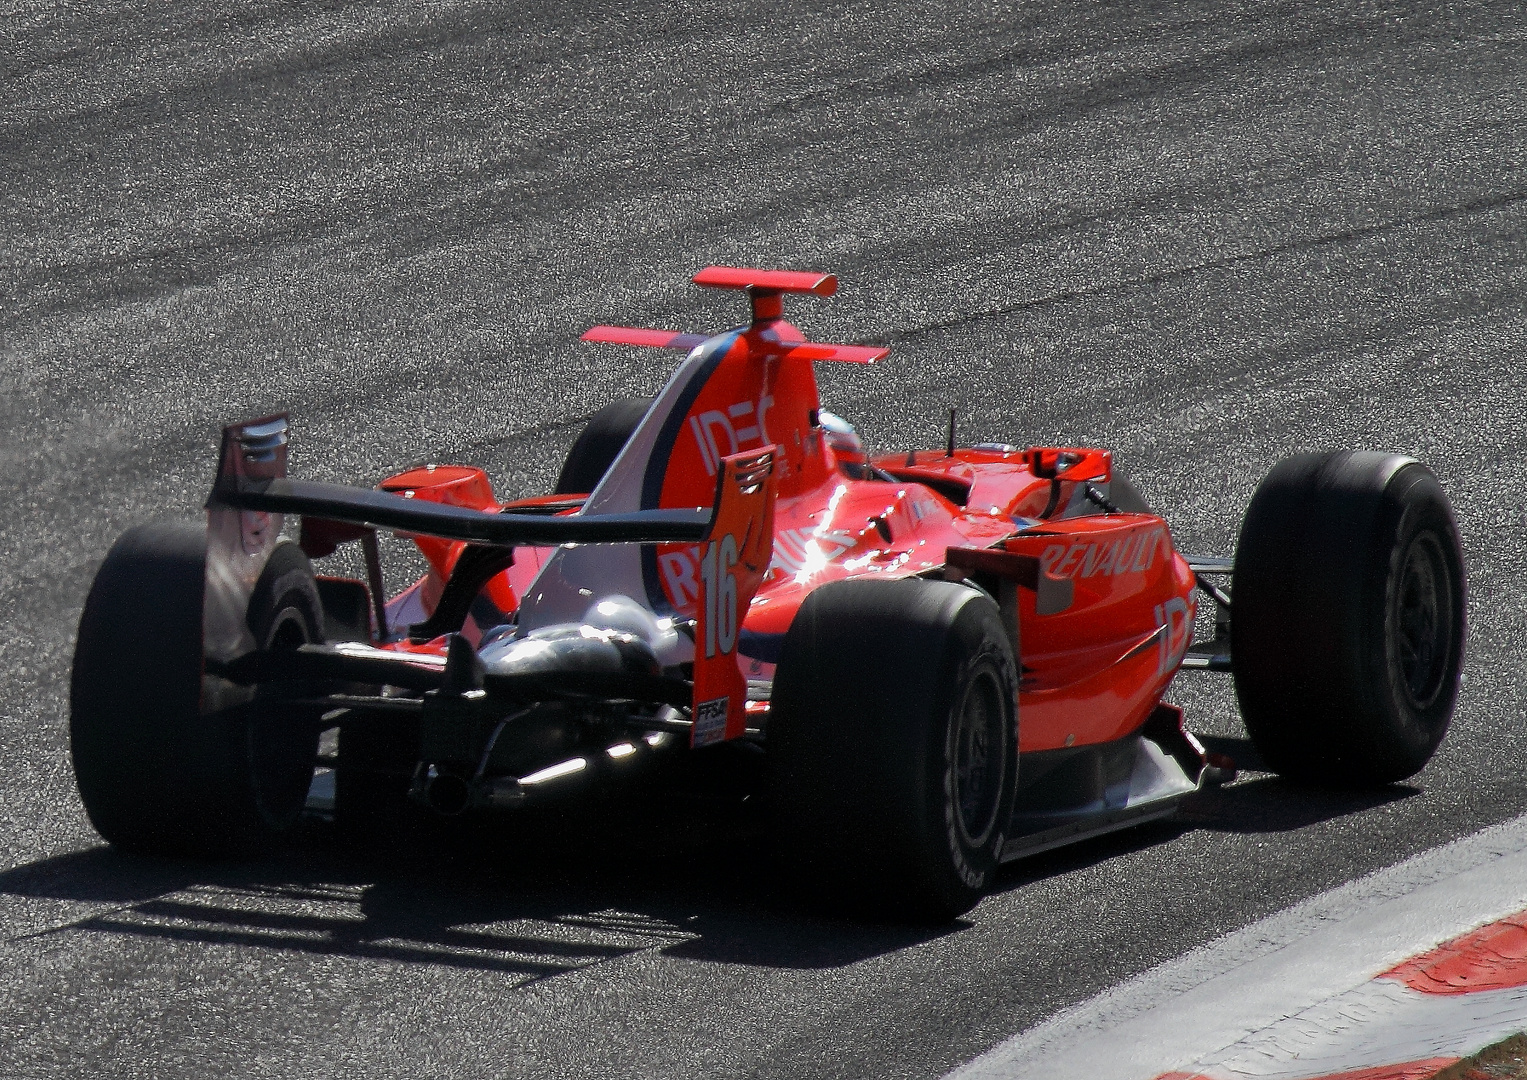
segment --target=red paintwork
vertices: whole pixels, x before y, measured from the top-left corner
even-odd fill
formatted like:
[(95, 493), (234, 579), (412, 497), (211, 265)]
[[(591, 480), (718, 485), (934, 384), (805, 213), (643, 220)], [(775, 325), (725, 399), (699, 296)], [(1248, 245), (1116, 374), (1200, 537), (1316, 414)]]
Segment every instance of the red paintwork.
[(685, 352), (704, 341), (704, 336), (682, 332), (612, 326), (595, 326), (580, 336), (583, 341), (672, 349)]
[[(743, 629), (756, 654), (777, 645), (807, 594), (827, 582), (855, 576), (940, 576), (950, 547), (999, 548), (1037, 558), (1046, 574), (1072, 582), (1072, 603), (1066, 611), (1040, 616), (1032, 589), (1016, 590), (1022, 664), (1020, 750), (1033, 751), (1113, 741), (1137, 730), (1155, 708), (1190, 642), (1195, 606), (1193, 573), (1173, 548), (1166, 524), (1155, 515), (1076, 513), (1081, 485), (1109, 482), (1112, 460), (1107, 451), (1081, 448), (927, 450), (883, 456), (873, 463), (892, 480), (851, 478), (840, 467), (815, 418), (820, 405), (810, 358), (877, 360), (885, 348), (810, 344), (778, 312), (783, 292), (833, 293), (836, 279), (820, 275), (712, 268), (695, 275), (696, 284), (748, 290), (755, 320), (736, 332), (688, 407), (662, 477), (660, 507), (711, 506), (724, 457), (773, 445), (777, 448), (772, 560), (746, 613)], [(440, 467), (400, 474), (381, 485), (388, 490), (413, 490), (416, 497), (498, 510), (481, 471)], [(656, 553), (660, 579), (671, 607), (693, 618), (699, 593), (700, 545), (662, 545)], [(489, 589), (494, 603), (509, 613), (548, 553), (526, 548)], [(418, 538), (433, 571), (420, 586), (428, 608), (459, 553), (460, 544)], [(665, 347), (691, 335), (600, 326), (586, 338)], [(765, 660), (740, 656), (744, 675), (770, 679), (774, 666)], [(765, 713), (765, 703), (751, 702), (749, 716)]]
[[(777, 491), (771, 450), (762, 455), (732, 454), (720, 464), (713, 524), (702, 550), (711, 561), (713, 573), (730, 583), (731, 597), (725, 599), (726, 588), (713, 595), (709, 604), (697, 605), (693, 670), (694, 717), (690, 735), (694, 746), (742, 737), (746, 728), (747, 685), (738, 654), (739, 616), (744, 616), (767, 570), (770, 559)], [(708, 717), (724, 720), (724, 726), (718, 731)]]
[(787, 355), (794, 359), (812, 361), (834, 361), (867, 364), (875, 363), (889, 354), (889, 347), (856, 346), (846, 345), (832, 345), (817, 343), (805, 343), (788, 350)]
[[(1437, 1073), (1460, 1060), (1456, 1057), (1440, 1056), (1423, 1060), (1369, 1067), (1360, 1069), (1304, 1078), (1302, 1080), (1431, 1080)], [(1195, 1073), (1171, 1072), (1157, 1076), (1154, 1080), (1217, 1080), (1217, 1078)]]
[[(450, 465), (428, 465), (400, 472), (377, 485), (382, 490), (428, 501), (498, 513), (500, 509), (485, 471), (477, 467)], [(410, 534), (401, 534), (414, 541), (430, 565), (430, 572), (417, 583), (426, 610), (433, 609), (456, 562), (465, 546), (463, 542)], [(484, 591), (499, 610), (508, 613), (516, 609), (520, 592), (534, 576), (534, 572), (526, 573), (525, 552), (516, 551), (516, 566), (492, 579)], [(474, 627), (466, 632), (474, 639), (489, 627)], [(540, 559), (531, 563), (538, 571)]]
[(695, 274), (692, 279), (694, 284), (705, 287), (764, 290), (778, 292), (810, 293), (829, 298), (837, 291), (836, 276), (801, 272), (766, 270), (717, 266), (710, 266)]
[(1400, 982), (1414, 990), (1433, 995), (1452, 995), (1527, 986), (1527, 912), (1521, 912), (1470, 932), (1396, 966), (1379, 977)]
[[(1157, 703), (1191, 638), (1195, 581), (1185, 562), (1174, 554), (1165, 524), (1153, 515), (1124, 514), (1080, 517), (1051, 522), (1004, 543), (1005, 549), (1037, 556), (1045, 572), (1073, 581), (1073, 602), (1067, 611), (1041, 618), (1035, 612), (1035, 593), (1019, 589), (1018, 599), (1023, 648), (1021, 751), (1112, 741), (1140, 727)], [(1183, 606), (1175, 620), (1165, 608), (1175, 600)]]

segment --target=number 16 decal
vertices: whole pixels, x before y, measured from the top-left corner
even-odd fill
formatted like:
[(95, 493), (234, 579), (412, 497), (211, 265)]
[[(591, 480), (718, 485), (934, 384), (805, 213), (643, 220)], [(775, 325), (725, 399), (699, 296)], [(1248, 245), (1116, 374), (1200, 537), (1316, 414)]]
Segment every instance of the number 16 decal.
[(714, 516), (700, 558), (700, 597), (697, 605), (696, 654), (694, 669), (692, 746), (701, 746), (742, 736), (746, 726), (746, 681), (737, 662), (736, 650), (741, 622), (767, 568), (772, 552), (774, 494), (774, 447), (725, 457), (720, 473)]
[(707, 544), (701, 567), (705, 603), (706, 629), (704, 645), (705, 657), (710, 658), (719, 653), (732, 653), (735, 647), (737, 620), (737, 585), (733, 572), (738, 556), (738, 545), (735, 536), (729, 533), (716, 542)]

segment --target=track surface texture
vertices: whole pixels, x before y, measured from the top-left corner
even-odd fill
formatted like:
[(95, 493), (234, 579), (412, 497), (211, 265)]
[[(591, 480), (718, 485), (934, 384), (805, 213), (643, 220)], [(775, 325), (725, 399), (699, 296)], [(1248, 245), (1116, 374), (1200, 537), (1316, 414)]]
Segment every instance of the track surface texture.
[[(16, 1076), (707, 1076), (934, 1077), (1071, 1003), (1292, 902), (1527, 809), (1523, 705), (1527, 236), (1527, 22), (1520, 3), (1101, 2), (682, 5), (358, 4), (0, 3), (0, 594), (11, 632), (0, 640), (0, 1071)], [(870, 370), (822, 370), (825, 401), (858, 423), (873, 449), (940, 445), (948, 406), (959, 408), (961, 439), (1110, 446), (1188, 550), (1228, 555), (1254, 483), (1283, 454), (1348, 446), (1409, 452), (1433, 465), (1458, 509), (1469, 561), (1471, 638), (1464, 691), (1450, 738), (1412, 783), (1360, 794), (1300, 790), (1253, 771), (1179, 820), (1015, 865), (967, 920), (934, 931), (856, 924), (803, 915), (777, 898), (749, 807), (698, 806), (364, 855), (339, 849), (316, 824), (304, 844), (259, 861), (204, 865), (133, 860), (103, 847), (82, 814), (67, 759), (67, 681), (75, 624), (91, 576), (114, 536), (143, 517), (198, 513), (222, 422), (289, 408), (296, 475), (366, 483), (421, 459), (482, 463), (504, 496), (546, 491), (583, 420), (610, 398), (659, 388), (673, 358), (576, 343), (593, 322), (717, 330), (742, 318), (738, 297), (690, 288), (688, 275), (709, 262), (836, 271), (838, 297), (793, 303), (793, 320), (816, 339), (891, 343), (892, 358)], [(1173, 691), (1198, 729), (1240, 746), (1228, 682), (1184, 674)]]

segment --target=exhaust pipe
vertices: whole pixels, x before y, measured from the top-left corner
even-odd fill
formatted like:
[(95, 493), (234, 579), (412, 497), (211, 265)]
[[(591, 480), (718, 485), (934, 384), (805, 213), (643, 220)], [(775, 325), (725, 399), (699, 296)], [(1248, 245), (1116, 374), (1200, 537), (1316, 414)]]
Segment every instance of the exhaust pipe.
[(477, 805), (504, 809), (520, 807), (545, 795), (558, 794), (580, 786), (586, 778), (589, 762), (586, 757), (574, 757), (523, 777), (499, 777), (479, 781), (474, 792)]
[(682, 744), (672, 732), (647, 732), (643, 737), (613, 744), (600, 753), (570, 758), (521, 777), (481, 777), (470, 779), (454, 773), (440, 773), (432, 766), (417, 779), (411, 793), (415, 799), (443, 816), (458, 816), (471, 807), (513, 809), (569, 793), (586, 784), (595, 773), (621, 772), (647, 764), (655, 753)]

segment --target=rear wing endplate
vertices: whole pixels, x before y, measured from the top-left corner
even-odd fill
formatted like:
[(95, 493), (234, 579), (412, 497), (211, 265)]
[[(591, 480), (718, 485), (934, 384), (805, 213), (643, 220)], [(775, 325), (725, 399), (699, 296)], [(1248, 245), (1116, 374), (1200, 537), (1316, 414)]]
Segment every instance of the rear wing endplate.
[(696, 747), (740, 737), (745, 733), (747, 686), (736, 656), (742, 622), (772, 558), (773, 516), (776, 493), (775, 446), (725, 457), (718, 475), (715, 518), (706, 542), (700, 547), (700, 591), (696, 611), (692, 743)]

